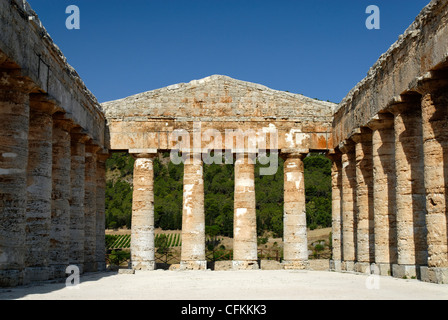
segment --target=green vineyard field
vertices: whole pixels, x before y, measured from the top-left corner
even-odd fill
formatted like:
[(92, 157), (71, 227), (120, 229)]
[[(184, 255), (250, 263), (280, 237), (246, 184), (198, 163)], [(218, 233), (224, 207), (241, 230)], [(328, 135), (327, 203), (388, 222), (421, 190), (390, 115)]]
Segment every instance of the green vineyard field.
[[(131, 235), (106, 235), (105, 241), (107, 249), (126, 249), (130, 248), (131, 242)], [(177, 247), (181, 246), (181, 233), (175, 233), (166, 235), (160, 234), (155, 234), (155, 244), (161, 243), (161, 241), (166, 242), (166, 247), (170, 248)]]

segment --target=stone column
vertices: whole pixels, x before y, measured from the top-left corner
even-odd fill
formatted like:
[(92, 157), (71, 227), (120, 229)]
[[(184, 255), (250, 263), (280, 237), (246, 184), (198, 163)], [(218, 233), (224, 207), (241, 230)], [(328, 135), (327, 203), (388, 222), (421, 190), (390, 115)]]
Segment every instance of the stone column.
[(101, 153), (97, 153), (97, 167), (96, 178), (97, 180), (96, 197), (96, 248), (95, 252), (96, 258), (96, 262), (98, 271), (102, 271), (106, 270), (105, 251), (105, 205), (106, 197), (105, 193), (106, 189), (106, 161), (110, 154)]
[(442, 88), (433, 87), (427, 89), (423, 96), (421, 105), (422, 109), (423, 140), (424, 160), (424, 174), (426, 194), (426, 204), (427, 214), (426, 218), (427, 228), (428, 260), (428, 267), (427, 274), (422, 276), (422, 280), (438, 283), (448, 283), (448, 230), (447, 220), (448, 156), (448, 95), (446, 87)]
[(96, 195), (97, 185), (97, 158), (96, 154), (99, 149), (99, 147), (91, 143), (87, 143), (85, 149), (85, 196), (84, 209), (85, 217), (84, 215), (85, 222), (84, 233), (85, 231), (84, 240), (84, 272), (92, 272), (97, 271), (96, 258), (96, 236), (97, 232), (96, 227), (96, 220), (97, 216), (96, 209), (97, 199)]
[(50, 264), (52, 268), (52, 278), (60, 278), (66, 276), (65, 271), (70, 262), (70, 223), (71, 175), (71, 138), (70, 131), (74, 124), (70, 121), (65, 119), (59, 114), (53, 115), (53, 147), (52, 160), (53, 164), (52, 173), (52, 194), (51, 217), (50, 244)]
[(285, 160), (284, 165), (284, 256), (283, 265), (285, 269), (307, 269), (309, 265), (308, 258), (306, 208), (303, 160), (307, 154), (301, 153), (284, 153)]
[(136, 159), (134, 164), (133, 183), (132, 225), (131, 238), (131, 262), (133, 270), (144, 270), (149, 271), (155, 269), (155, 254), (154, 231), (154, 172), (153, 163), (156, 153), (132, 154)]
[(190, 155), (186, 160), (184, 164), (183, 195), (182, 233), (181, 270), (206, 270), (207, 266), (205, 254), (205, 223), (204, 200), (203, 165), (200, 153)]
[(372, 150), (373, 172), (373, 186), (375, 245), (375, 265), (378, 269), (380, 275), (391, 275), (391, 265), (397, 263), (397, 256), (395, 206), (395, 157), (394, 140), (395, 142), (393, 123), (394, 122), (392, 114), (380, 114), (368, 125), (372, 130)]
[(234, 212), (233, 257), (233, 267), (235, 270), (258, 269), (258, 254), (257, 241), (256, 218), (256, 202), (255, 193), (254, 170), (254, 157), (245, 153), (236, 153), (235, 170)]
[(342, 196), (342, 161), (340, 152), (334, 151), (327, 155), (332, 161), (332, 170), (331, 174), (332, 178), (332, 258), (330, 262), (330, 269), (339, 272), (343, 270), (341, 268), (342, 264), (342, 258), (343, 254), (342, 249), (342, 202), (341, 204)]
[(424, 180), (423, 153), (422, 122), (421, 109), (419, 103), (408, 102), (394, 105), (389, 109), (394, 115), (395, 143), (396, 192), (396, 214), (397, 236), (397, 264), (393, 266), (393, 276), (400, 278), (406, 277), (409, 278), (419, 276), (419, 266), (427, 264), (426, 227), (425, 219), (426, 211)]
[(26, 245), (28, 248), (26, 258), (26, 282), (48, 280), (50, 276), (50, 236), (52, 193), (52, 147), (53, 123), (52, 114), (57, 111), (55, 104), (49, 101), (46, 101), (44, 96), (40, 95), (32, 95), (30, 101), (29, 148), (29, 153), (27, 171), (27, 187), (26, 191), (27, 197), (26, 230)]
[(23, 283), (23, 271), (25, 266), (26, 244), (25, 246), (26, 222), (25, 218), (26, 212), (26, 199), (28, 152), (29, 110), (29, 96), (30, 88), (29, 84), (21, 80), (18, 71), (12, 71), (0, 70), (0, 118), (2, 122), (0, 129), (0, 249), (0, 286), (16, 286)]
[(370, 263), (374, 261), (374, 238), (373, 195), (373, 179), (372, 156), (372, 133), (370, 129), (366, 128), (361, 128), (351, 137), (355, 143), (356, 165), (356, 190), (355, 192), (356, 200), (356, 258), (355, 271), (370, 274)]
[(342, 271), (354, 271), (354, 265), (356, 258), (356, 231), (355, 229), (356, 223), (356, 156), (353, 141), (347, 140), (340, 144), (339, 148), (342, 153), (342, 240), (343, 254)]
[(84, 252), (85, 224), (84, 211), (85, 189), (85, 143), (90, 138), (86, 135), (78, 132), (78, 128), (71, 131), (71, 172), (70, 176), (71, 182), (70, 218), (70, 251), (69, 255), (70, 261), (70, 265), (76, 265), (82, 274), (84, 271)]

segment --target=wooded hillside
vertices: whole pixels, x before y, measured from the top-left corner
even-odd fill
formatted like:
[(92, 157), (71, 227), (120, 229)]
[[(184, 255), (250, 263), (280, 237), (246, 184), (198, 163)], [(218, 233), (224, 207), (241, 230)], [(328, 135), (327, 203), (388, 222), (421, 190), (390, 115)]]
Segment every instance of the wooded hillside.
[[(230, 164), (216, 165), (204, 165), (205, 214), (206, 218), (206, 232), (210, 235), (220, 235), (232, 237), (233, 229), (233, 220), (234, 166)], [(178, 230), (182, 228), (183, 165), (175, 165), (170, 162), (169, 152), (161, 155), (154, 160), (155, 227), (167, 230)], [(130, 155), (123, 153), (114, 153), (107, 162), (106, 215), (106, 228), (112, 229), (131, 226), (132, 200), (132, 176), (134, 160)], [(312, 229), (331, 226), (331, 162), (324, 155), (316, 154), (311, 154), (304, 160), (305, 168), (305, 180), (307, 216), (308, 226)], [(257, 229), (259, 236), (269, 231), (276, 237), (281, 237), (283, 232), (283, 160), (279, 158), (279, 167), (277, 173), (271, 176), (259, 176), (259, 169), (260, 165), (256, 163), (255, 174), (257, 217)]]

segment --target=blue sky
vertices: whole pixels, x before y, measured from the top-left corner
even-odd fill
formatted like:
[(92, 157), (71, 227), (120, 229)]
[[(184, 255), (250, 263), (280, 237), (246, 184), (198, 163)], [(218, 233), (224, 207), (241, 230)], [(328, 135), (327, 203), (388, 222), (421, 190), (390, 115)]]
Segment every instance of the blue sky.
[[(100, 102), (108, 101), (182, 82), (186, 82), (216, 74), (222, 74), (241, 80), (263, 84), (274, 89), (303, 94), (309, 97), (338, 102), (366, 75), (369, 69), (387, 49), (391, 46), (413, 21), (429, 0), (275, 0), (107, 0), (29, 0), (48, 32), (86, 84)], [(368, 5), (376, 5), (381, 9), (381, 30), (368, 30), (364, 24), (369, 15), (365, 13)], [(81, 29), (69, 30), (64, 26), (68, 15), (65, 11), (68, 5), (77, 5), (80, 10)]]

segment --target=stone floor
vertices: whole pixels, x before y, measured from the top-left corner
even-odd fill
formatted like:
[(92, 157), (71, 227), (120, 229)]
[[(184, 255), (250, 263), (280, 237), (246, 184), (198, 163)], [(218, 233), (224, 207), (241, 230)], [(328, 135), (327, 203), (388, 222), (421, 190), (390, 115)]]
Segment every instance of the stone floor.
[(48, 281), (37, 284), (12, 288), (0, 288), (0, 299), (55, 300), (212, 300), (341, 300), (426, 300), (433, 299), (448, 300), (448, 285), (439, 285), (413, 280), (398, 279), (390, 277), (380, 277), (347, 273), (338, 273), (323, 271), (289, 271), (283, 270), (233, 271), (168, 271), (159, 270), (151, 272), (137, 272), (133, 274), (119, 274), (115, 272), (95, 273), (82, 275), (78, 287), (67, 287), (64, 281)]

